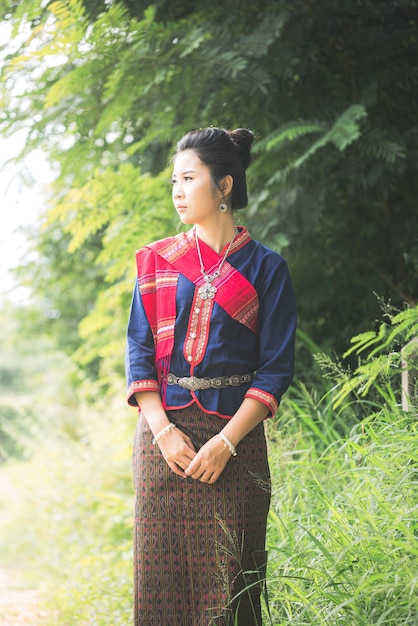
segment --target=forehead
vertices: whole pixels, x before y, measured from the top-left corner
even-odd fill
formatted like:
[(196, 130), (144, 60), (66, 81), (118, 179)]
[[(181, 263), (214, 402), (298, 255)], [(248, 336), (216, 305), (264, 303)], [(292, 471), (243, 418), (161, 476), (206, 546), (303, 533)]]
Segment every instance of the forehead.
[(182, 174), (187, 171), (201, 171), (204, 169), (208, 169), (206, 165), (203, 163), (194, 150), (190, 149), (180, 152), (176, 157), (174, 162), (173, 175)]

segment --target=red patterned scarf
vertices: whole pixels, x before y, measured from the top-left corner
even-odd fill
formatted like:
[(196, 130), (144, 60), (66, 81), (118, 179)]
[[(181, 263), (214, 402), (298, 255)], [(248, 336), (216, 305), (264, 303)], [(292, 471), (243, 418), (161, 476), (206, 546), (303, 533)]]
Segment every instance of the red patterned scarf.
[[(156, 350), (156, 365), (160, 381), (169, 370), (169, 362), (174, 343), (174, 333), (176, 310), (176, 292), (179, 274), (181, 273), (199, 287), (205, 283), (201, 274), (195, 239), (193, 230), (148, 245), (136, 253), (139, 286), (145, 311), (153, 333)], [(232, 318), (245, 325), (253, 332), (257, 332), (258, 295), (252, 284), (237, 270), (225, 261), (220, 275), (213, 284), (218, 288), (214, 299)], [(219, 263), (221, 256), (201, 241), (201, 251), (203, 263), (209, 274)], [(243, 247), (251, 238), (246, 228), (240, 227), (239, 232), (231, 247), (230, 254)]]

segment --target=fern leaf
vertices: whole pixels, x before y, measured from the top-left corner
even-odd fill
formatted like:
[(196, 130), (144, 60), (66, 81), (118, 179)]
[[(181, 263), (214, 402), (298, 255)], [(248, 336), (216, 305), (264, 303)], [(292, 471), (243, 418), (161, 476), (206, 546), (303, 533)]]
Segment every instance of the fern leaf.
[(378, 333), (371, 331), (365, 332), (355, 336), (351, 339), (352, 347), (343, 354), (343, 358), (347, 357), (354, 353), (359, 354), (363, 352), (373, 345), (377, 343), (381, 343), (385, 337), (387, 333), (387, 328), (385, 324), (381, 324)]
[(30, 2), (18, 2), (14, 3), (10, 2), (10, 6), (15, 5), (13, 24), (11, 36), (14, 38), (19, 35), (19, 30), (21, 30), (21, 22), (31, 23), (38, 19), (42, 13), (44, 4), (43, 0), (33, 0)]
[(360, 129), (357, 121), (367, 115), (365, 108), (361, 105), (352, 105), (339, 116), (331, 129), (311, 145), (305, 153), (288, 165), (292, 169), (298, 169), (314, 154), (321, 148), (329, 143), (333, 143), (338, 149), (342, 151), (360, 136)]
[(57, 23), (56, 30), (61, 40), (67, 43), (74, 43), (81, 40), (84, 34), (88, 24), (86, 19), (84, 6), (82, 0), (68, 0), (65, 2), (56, 0), (47, 7), (55, 18)]
[(270, 135), (263, 141), (262, 146), (257, 146), (257, 150), (263, 150), (270, 151), (278, 147), (287, 141), (293, 141), (305, 135), (323, 131), (324, 127), (323, 123), (313, 122), (298, 121), (284, 127), (282, 127)]
[(340, 115), (326, 136), (327, 141), (333, 142), (340, 151), (345, 150), (347, 146), (360, 137), (360, 129), (357, 121), (367, 116), (366, 108), (362, 105), (352, 105)]
[(250, 34), (241, 38), (239, 45), (240, 50), (248, 56), (255, 58), (261, 58), (267, 54), (271, 45), (280, 37), (283, 27), (288, 19), (288, 15), (287, 11), (282, 11), (277, 15), (266, 14), (258, 27)]
[(251, 65), (247, 69), (246, 73), (249, 87), (249, 91), (250, 95), (254, 95), (258, 91), (264, 95), (268, 95), (268, 87), (272, 82), (272, 78), (266, 70), (260, 66)]
[(87, 80), (90, 75), (88, 68), (84, 66), (73, 69), (67, 73), (60, 79), (53, 84), (46, 95), (44, 104), (45, 108), (53, 107), (54, 106), (68, 97), (73, 97), (73, 96), (80, 84), (86, 84)]
[(359, 150), (362, 155), (383, 160), (390, 164), (394, 163), (399, 158), (405, 158), (406, 154), (405, 147), (389, 138), (385, 132), (379, 129), (372, 129), (371, 131), (364, 135), (359, 143)]

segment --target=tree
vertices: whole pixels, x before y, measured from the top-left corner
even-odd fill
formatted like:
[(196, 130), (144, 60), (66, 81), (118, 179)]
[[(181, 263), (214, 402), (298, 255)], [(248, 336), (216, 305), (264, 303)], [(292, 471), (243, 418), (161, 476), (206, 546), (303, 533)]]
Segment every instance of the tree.
[[(58, 1), (46, 5), (38, 0), (24, 0), (13, 13), (3, 13), (23, 39), (4, 64), (2, 129), (6, 134), (24, 126), (28, 131), (27, 150), (41, 146), (58, 165), (59, 173), (46, 217), (47, 228), (58, 226), (64, 236), (58, 246), (70, 237), (69, 250), (80, 278), (95, 259), (98, 269), (89, 294), (78, 293), (74, 301), (81, 313), (82, 363), (105, 359), (107, 369), (116, 367), (134, 270), (133, 251), (146, 241), (172, 232), (175, 226), (169, 195), (169, 157), (176, 140), (188, 129), (205, 125), (248, 126), (259, 134), (250, 175), (251, 203), (245, 219), (255, 237), (285, 253), (291, 267), (298, 299), (300, 324), (315, 340), (336, 349), (347, 346), (349, 337), (380, 314), (374, 291), (400, 305), (416, 302), (418, 261), (416, 196), (418, 132), (415, 1), (323, 0), (316, 2), (272, 0), (213, 3), (184, 0), (174, 3), (162, 0), (149, 7), (143, 2)], [(65, 279), (65, 257), (52, 253), (42, 275), (53, 275), (59, 287)], [(47, 230), (36, 235), (36, 246), (53, 245)], [(17, 94), (23, 79), (26, 93)], [(47, 296), (45, 281), (40, 294)]]

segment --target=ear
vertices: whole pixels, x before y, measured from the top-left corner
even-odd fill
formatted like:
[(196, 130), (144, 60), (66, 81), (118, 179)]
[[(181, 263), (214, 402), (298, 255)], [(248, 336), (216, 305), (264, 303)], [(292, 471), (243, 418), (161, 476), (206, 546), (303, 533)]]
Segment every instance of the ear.
[(226, 196), (232, 191), (233, 183), (233, 178), (231, 175), (227, 175), (219, 181), (219, 187), (224, 196)]

